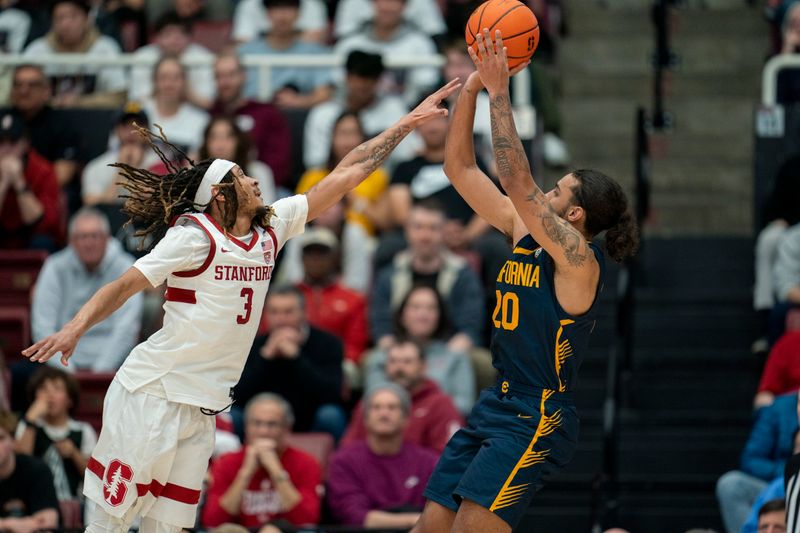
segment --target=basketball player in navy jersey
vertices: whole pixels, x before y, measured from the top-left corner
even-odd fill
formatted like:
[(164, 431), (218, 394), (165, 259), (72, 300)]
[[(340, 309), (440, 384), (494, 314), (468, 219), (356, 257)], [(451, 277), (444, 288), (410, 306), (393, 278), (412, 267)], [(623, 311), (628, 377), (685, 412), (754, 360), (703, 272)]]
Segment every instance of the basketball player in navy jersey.
[[(446, 143), (445, 171), (458, 191), (479, 215), (513, 239), (514, 249), (497, 276), (491, 352), (500, 377), (496, 387), (482, 391), (465, 428), (456, 433), (447, 446), (425, 491), (428, 502), (414, 532), (508, 532), (518, 524), (545, 478), (569, 463), (577, 443), (578, 421), (572, 398), (578, 371), (596, 315), (596, 303), (603, 279), (604, 254), (590, 239), (605, 230), (608, 255), (618, 262), (634, 253), (639, 237), (624, 193), (616, 182), (595, 170), (579, 170), (562, 177), (551, 191), (544, 193), (536, 183), (514, 125), (508, 90), (509, 76), (526, 67), (526, 63), (509, 72), (500, 32), (492, 40), (487, 29), (478, 39), (479, 56), (469, 49), (478, 70), (467, 79), (453, 113)], [(493, 144), (499, 179), (508, 196), (504, 196), (476, 166), (472, 135), (477, 93), (484, 87), (489, 93)]]

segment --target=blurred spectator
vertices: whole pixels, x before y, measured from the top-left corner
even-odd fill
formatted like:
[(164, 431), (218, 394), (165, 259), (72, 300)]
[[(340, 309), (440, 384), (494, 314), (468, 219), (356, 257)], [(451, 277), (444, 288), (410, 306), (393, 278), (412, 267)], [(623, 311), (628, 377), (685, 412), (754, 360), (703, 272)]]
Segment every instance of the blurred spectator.
[[(262, 38), (258, 38), (240, 46), (238, 52), (243, 56), (278, 55), (282, 56), (327, 54), (331, 51), (326, 47), (316, 43), (301, 40), (297, 25), (300, 8), (300, 0), (265, 0), (267, 17), (271, 23), (271, 30)], [(288, 66), (271, 68), (270, 73), (270, 89), (268, 98), (281, 107), (298, 108), (309, 108), (330, 99), (332, 94), (332, 74), (329, 68)], [(253, 68), (248, 71), (245, 95), (254, 98), (260, 97), (258, 68)]]
[(4, 2), (0, 4), (0, 52), (7, 54), (18, 54), (22, 52), (30, 30), (31, 22), (30, 16), (24, 11), (13, 7), (13, 2)]
[[(382, 168), (378, 168), (345, 197), (345, 219), (341, 228), (341, 259), (342, 283), (346, 286), (364, 293), (369, 289), (372, 281), (371, 258), (377, 244), (376, 233), (390, 224), (390, 215), (387, 191), (389, 177)], [(334, 122), (329, 157), (324, 167), (310, 169), (302, 175), (296, 190), (297, 193), (306, 193), (332, 171), (346, 154), (367, 140), (359, 119), (355, 113), (346, 111)], [(292, 269), (292, 281), (297, 281), (302, 278), (302, 268)], [(288, 253), (284, 260), (291, 258)], [(299, 264), (299, 258), (293, 262)], [(293, 253), (294, 258), (300, 254)]]
[(11, 110), (22, 118), (27, 128), (31, 146), (42, 156), (53, 164), (59, 186), (65, 186), (72, 180), (77, 169), (77, 162), (79, 137), (72, 123), (59, 111), (52, 108), (49, 104), (51, 93), (49, 82), (41, 66), (33, 65), (19, 65), (14, 72), (10, 100), (12, 106)]
[(293, 408), (296, 418), (295, 428), (300, 431), (325, 431), (332, 434), (337, 441), (346, 425), (345, 413), (341, 407), (343, 347), (341, 341), (333, 335), (309, 325), (305, 317), (305, 301), (302, 293), (294, 287), (272, 287), (267, 295), (265, 309), (270, 328), (269, 335), (256, 337), (240, 381), (235, 390), (236, 403), (240, 407), (259, 392), (273, 392), (286, 398)]
[(474, 345), (480, 345), (484, 317), (483, 292), (478, 277), (470, 268), (465, 260), (448, 251), (444, 244), (445, 215), (441, 207), (430, 199), (412, 206), (406, 225), (406, 238), (408, 242), (408, 249), (396, 255), (392, 263), (378, 272), (372, 294), (369, 317), (372, 335), (379, 347), (386, 347), (391, 340), (393, 314), (414, 284), (434, 286), (447, 304), (447, 311), (454, 325), (454, 334), (448, 341), (449, 348), (454, 351), (468, 352)]
[(358, 364), (369, 340), (366, 318), (366, 301), (364, 296), (344, 286), (338, 278), (337, 265), (338, 239), (328, 228), (310, 227), (298, 238), (301, 247), (304, 278), (297, 286), (304, 295), (306, 303), (306, 315), (309, 323), (338, 337), (344, 343), (345, 357), (353, 363)]
[(779, 245), (788, 228), (800, 222), (800, 203), (795, 199), (800, 198), (800, 154), (794, 154), (786, 159), (779, 168), (771, 191), (763, 210), (763, 220), (765, 225), (757, 237), (755, 252), (754, 308), (761, 318), (762, 336), (754, 344), (753, 349), (754, 353), (765, 352), (770, 348), (767, 338), (770, 311), (775, 303), (774, 269)]
[[(379, 80), (385, 69), (380, 55), (353, 50), (347, 57), (346, 63), (345, 92), (343, 97), (315, 106), (308, 115), (305, 126), (303, 147), (304, 151), (303, 160), (307, 168), (324, 167), (330, 154), (333, 127), (337, 119), (346, 111), (357, 113), (367, 138), (372, 137), (393, 124), (407, 112), (407, 107), (398, 96), (380, 94), (378, 90)], [(389, 166), (412, 157), (420, 143), (418, 137), (412, 133), (398, 145), (389, 157)]]
[(212, 116), (228, 115), (236, 117), (238, 126), (250, 136), (259, 160), (269, 166), (273, 173), (276, 185), (287, 188), (291, 161), (291, 137), (287, 120), (275, 106), (246, 98), (242, 92), (247, 76), (236, 54), (221, 54), (217, 59), (214, 66), (217, 98), (210, 110)]
[[(174, 56), (180, 60), (213, 60), (214, 54), (200, 44), (191, 42), (192, 36), (191, 23), (186, 20), (179, 18), (177, 14), (168, 12), (160, 17), (156, 23), (153, 43), (140, 48), (133, 54), (134, 58), (155, 62), (164, 55)], [(208, 65), (187, 67), (188, 84), (187, 89), (187, 100), (193, 104), (203, 107), (208, 107), (213, 99), (215, 89), (212, 70)], [(152, 95), (153, 89), (153, 66), (137, 66), (132, 69), (130, 89), (127, 96), (131, 100), (142, 100)]]
[[(371, 0), (374, 8), (374, 17), (351, 35), (342, 37), (337, 43), (334, 50), (337, 55), (345, 56), (352, 51), (359, 50), (379, 54), (386, 58), (394, 56), (421, 57), (434, 56), (437, 52), (436, 46), (431, 37), (420, 31), (412, 24), (403, 20), (403, 13), (407, 0)], [(427, 90), (436, 85), (439, 80), (439, 75), (436, 67), (423, 66), (393, 70), (387, 80), (390, 90), (397, 94), (402, 94), (407, 104), (415, 103)]]
[[(106, 216), (92, 207), (81, 208), (72, 218), (69, 227), (69, 246), (47, 258), (38, 277), (31, 310), (31, 320), (33, 339), (37, 341), (59, 331), (100, 287), (120, 276), (133, 265), (134, 258), (122, 250), (120, 243), (109, 235), (109, 224)], [(116, 311), (81, 337), (70, 359), (70, 370), (89, 370), (97, 372), (116, 371), (136, 343), (141, 325), (142, 295), (137, 293)], [(56, 359), (47, 364), (61, 365)]]
[[(24, 49), (24, 55), (33, 59), (42, 54), (80, 53), (88, 57), (107, 58), (119, 56), (121, 52), (119, 45), (111, 38), (100, 34), (89, 16), (90, 6), (86, 0), (57, 0), (52, 3), (51, 11), (52, 23), (50, 31), (44, 36), (33, 41)], [(48, 65), (44, 70), (51, 79), (53, 88), (53, 104), (58, 107), (115, 107), (123, 104), (127, 87), (127, 79), (123, 68), (108, 65), (99, 67), (88, 64), (81, 65)]]
[[(407, 391), (411, 399), (410, 418), (404, 428), (404, 439), (409, 442), (439, 452), (443, 450), (448, 440), (463, 424), (463, 420), (451, 398), (444, 393), (435, 382), (426, 377), (426, 353), (424, 348), (416, 342), (409, 339), (400, 339), (388, 348), (385, 366), (385, 380), (400, 386)], [(368, 437), (368, 429), (363, 418), (364, 402), (360, 402), (354, 409), (350, 424), (342, 440), (343, 444), (361, 440)]]
[(121, 178), (118, 169), (108, 165), (118, 162), (141, 168), (148, 168), (160, 162), (158, 157), (142, 136), (137, 133), (133, 126), (134, 123), (144, 128), (149, 128), (149, 121), (139, 102), (129, 102), (121, 111), (112, 130), (109, 142), (109, 150), (88, 163), (83, 171), (81, 191), (84, 205), (116, 205), (124, 203), (122, 196), (127, 191), (118, 183)]
[(320, 518), (321, 468), (313, 456), (287, 445), (287, 439), (292, 430), (294, 417), (291, 406), (280, 396), (264, 392), (252, 398), (244, 409), (246, 446), (239, 451), (221, 456), (212, 465), (206, 503), (203, 509), (202, 522), (207, 528), (227, 523), (235, 523), (250, 528), (260, 528), (273, 521), (277, 527), (283, 521), (295, 526), (318, 523)]
[(44, 461), (52, 472), (56, 494), (59, 501), (78, 499), (82, 497), (82, 482), (88, 460), (97, 441), (97, 435), (90, 424), (74, 420), (70, 415), (77, 406), (79, 398), (79, 387), (75, 378), (60, 369), (48, 366), (41, 366), (34, 374), (28, 384), (30, 405), (16, 430), (16, 451), (21, 454), (32, 455)]
[(168, 2), (150, 2), (151, 6), (148, 6), (150, 10), (151, 20), (156, 20), (165, 14), (176, 17), (182, 21), (191, 24), (208, 18), (208, 7), (209, 0), (171, 0)]
[(19, 248), (34, 248), (54, 251), (61, 238), (60, 220), (62, 216), (59, 198), (59, 191), (53, 166), (30, 147), (23, 122), (12, 113), (0, 114), (0, 249)]
[(774, 345), (777, 340), (785, 332), (786, 318), (790, 309), (800, 306), (800, 223), (787, 229), (779, 243), (773, 274), (776, 297), (776, 303), (773, 307), (770, 316), (770, 324), (768, 338), (770, 346)]
[(763, 370), (757, 393), (754, 400), (754, 409), (767, 406), (774, 402), (775, 396), (798, 390), (800, 386), (800, 331), (789, 331), (784, 334), (771, 349)]
[(425, 501), (423, 492), (437, 460), (437, 455), (431, 451), (411, 443), (403, 436), (412, 408), (407, 392), (394, 384), (386, 384), (366, 393), (363, 401), (365, 406), (364, 411), (353, 414), (362, 418), (357, 421), (366, 428), (365, 440), (342, 447), (332, 457), (329, 469), (328, 493), (328, 504), (336, 521), (346, 525), (374, 528), (409, 529), (416, 523)]
[[(266, 16), (265, 0), (240, 0), (236, 6), (233, 19), (232, 38), (239, 43), (245, 43), (256, 39), (269, 32), (272, 26), (271, 20)], [(328, 27), (328, 17), (327, 8), (324, 2), (320, 0), (300, 0), (298, 20), (295, 27), (301, 32), (301, 39), (305, 41), (325, 43), (327, 39)]]
[[(409, 337), (424, 346), (426, 355), (425, 360), (426, 376), (436, 382), (446, 394), (452, 398), (459, 411), (465, 415), (469, 413), (476, 399), (475, 386), (475, 375), (467, 353), (450, 350), (447, 345), (451, 327), (442, 298), (434, 288), (429, 286), (416, 286), (411, 289), (401, 303), (394, 316), (395, 330), (398, 338)], [(386, 381), (388, 377), (384, 370), (387, 358), (387, 349), (376, 349), (365, 357), (364, 370), (364, 388), (369, 389)]]
[(14, 415), (7, 411), (0, 409), (0, 516), (0, 530), (12, 532), (30, 532), (40, 530), (51, 530), (59, 526), (59, 506), (54, 487), (52, 474), (45, 463), (34, 457), (14, 452), (15, 443), (13, 438), (16, 422)]
[(795, 54), (800, 52), (800, 5), (796, 2), (789, 3), (782, 21), (782, 41), (781, 54)]
[(187, 98), (187, 85), (186, 70), (176, 58), (171, 56), (163, 56), (156, 64), (153, 72), (154, 80), (154, 88), (153, 97), (144, 100), (144, 109), (152, 125), (160, 126), (170, 142), (187, 153), (197, 151), (202, 143), (203, 132), (209, 120), (208, 114), (203, 110), (191, 104)]
[[(357, 31), (375, 17), (375, 3), (371, 0), (339, 0), (334, 21), (334, 37), (343, 38)], [(435, 36), (445, 33), (446, 27), (439, 6), (435, 0), (406, 0), (403, 8), (402, 15), (406, 22), (414, 25), (429, 36)]]
[(758, 411), (749, 437), (742, 454), (740, 469), (725, 473), (717, 482), (716, 494), (727, 533), (739, 533), (758, 495), (767, 487), (768, 483), (783, 473), (786, 461), (791, 455), (794, 442), (794, 436), (798, 429), (798, 393), (791, 393), (777, 397), (773, 404)]
[(235, 117), (220, 116), (211, 119), (204, 131), (204, 141), (199, 151), (198, 159), (219, 158), (237, 162), (247, 176), (254, 178), (258, 183), (264, 204), (270, 204), (277, 199), (274, 177), (272, 171), (267, 165), (260, 161), (252, 159), (254, 153), (251, 149), (250, 137), (238, 127)]
[(759, 511), (757, 531), (760, 533), (784, 533), (787, 531), (786, 524), (787, 518), (785, 501), (782, 499), (774, 499), (767, 502), (763, 505)]

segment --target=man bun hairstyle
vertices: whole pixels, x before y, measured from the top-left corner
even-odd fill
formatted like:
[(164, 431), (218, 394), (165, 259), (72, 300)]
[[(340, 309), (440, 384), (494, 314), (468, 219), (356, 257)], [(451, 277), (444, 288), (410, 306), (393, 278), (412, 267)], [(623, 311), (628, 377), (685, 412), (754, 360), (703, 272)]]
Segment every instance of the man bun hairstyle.
[(583, 207), (585, 212), (585, 230), (591, 237), (605, 231), (605, 240), (607, 253), (614, 261), (619, 263), (635, 254), (639, 244), (639, 233), (638, 226), (630, 210), (628, 199), (620, 185), (608, 176), (598, 171), (587, 169), (579, 169), (572, 173), (580, 185), (573, 190), (577, 205)]

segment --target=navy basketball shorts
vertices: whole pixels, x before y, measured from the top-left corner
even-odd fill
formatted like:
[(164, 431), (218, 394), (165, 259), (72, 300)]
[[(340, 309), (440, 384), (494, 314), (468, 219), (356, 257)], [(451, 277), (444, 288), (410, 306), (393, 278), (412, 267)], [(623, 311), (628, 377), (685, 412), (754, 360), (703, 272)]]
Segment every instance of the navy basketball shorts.
[(425, 497), (456, 512), (462, 499), (468, 499), (490, 510), (514, 528), (520, 522), (536, 491), (540, 489), (547, 478), (562, 468), (572, 459), (577, 443), (579, 423), (570, 393), (559, 393), (553, 390), (524, 388), (522, 393), (505, 380), (496, 387), (483, 390), (471, 413), (466, 427), (458, 431), (448, 443), (425, 490)]

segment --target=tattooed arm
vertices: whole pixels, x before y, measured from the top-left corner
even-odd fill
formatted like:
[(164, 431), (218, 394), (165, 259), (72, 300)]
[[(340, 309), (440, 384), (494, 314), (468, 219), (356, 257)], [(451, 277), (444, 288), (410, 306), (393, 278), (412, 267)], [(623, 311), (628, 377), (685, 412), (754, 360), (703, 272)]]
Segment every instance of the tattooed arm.
[(477, 214), (506, 235), (513, 236), (515, 216), (514, 208), (509, 199), (501, 193), (486, 174), (477, 166), (473, 141), (473, 128), (477, 95), (483, 89), (478, 75), (476, 71), (469, 76), (459, 96), (448, 128), (445, 151), (444, 170), (456, 190)]
[[(490, 95), (490, 110), (493, 146), (499, 179), (525, 226), (534, 238), (553, 258), (560, 271), (568, 270), (588, 279), (595, 278), (599, 267), (585, 238), (573, 225), (559, 216), (551, 206), (550, 200), (535, 182), (527, 157), (516, 130), (508, 90), (508, 73), (506, 53), (498, 30), (493, 44), (488, 31), (477, 38), (480, 58), (470, 49), (470, 54)], [(562, 193), (558, 185), (553, 192), (554, 197)]]
[(309, 207), (307, 220), (311, 221), (343, 198), (345, 194), (357, 186), (381, 165), (398, 144), (414, 129), (421, 124), (437, 116), (447, 116), (448, 111), (440, 106), (441, 102), (460, 87), (458, 80), (453, 80), (429, 96), (416, 108), (400, 119), (397, 123), (374, 138), (363, 143), (348, 153), (332, 172), (307, 193)]

